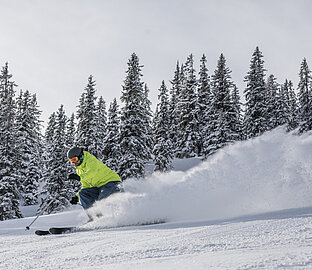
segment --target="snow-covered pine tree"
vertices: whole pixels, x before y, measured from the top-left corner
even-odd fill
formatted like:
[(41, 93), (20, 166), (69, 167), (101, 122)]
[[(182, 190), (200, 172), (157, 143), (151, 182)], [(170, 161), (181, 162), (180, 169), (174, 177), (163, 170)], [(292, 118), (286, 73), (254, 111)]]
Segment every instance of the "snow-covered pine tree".
[(172, 167), (173, 152), (172, 145), (170, 138), (170, 133), (171, 125), (169, 110), (169, 97), (167, 88), (163, 80), (160, 89), (159, 88), (160, 93), (158, 96), (159, 104), (158, 102), (156, 112), (153, 123), (154, 135), (154, 147), (153, 151), (155, 167), (154, 171), (159, 171), (164, 172), (169, 171)]
[[(65, 137), (66, 152), (68, 152), (68, 150), (75, 146), (76, 139), (75, 136), (76, 132), (75, 117), (74, 112), (68, 120), (67, 119), (66, 130), (66, 139)], [(79, 190), (81, 185), (79, 180), (72, 180), (68, 182), (69, 188), (70, 189), (76, 191), (78, 191)], [(76, 173), (76, 171), (73, 165), (67, 160), (66, 167), (67, 175), (71, 174), (72, 173)]]
[(104, 140), (104, 153), (106, 157), (106, 159), (105, 164), (110, 168), (118, 173), (119, 173), (119, 169), (118, 162), (121, 156), (120, 151), (120, 132), (119, 128), (120, 124), (120, 116), (119, 108), (116, 99), (116, 97), (110, 105), (108, 112), (107, 134)]
[[(46, 184), (44, 188), (47, 196), (44, 202), (42, 202), (40, 206), (38, 211), (45, 207), (45, 205), (51, 201), (53, 201), (46, 211), (48, 213), (56, 212), (62, 210), (70, 205), (69, 199), (74, 195), (75, 191), (71, 189), (71, 186), (67, 179), (67, 167), (66, 138), (66, 128), (67, 118), (62, 104), (56, 114), (54, 129), (54, 136), (51, 142), (50, 148), (45, 150), (48, 152), (46, 163), (47, 163), (47, 172), (44, 176), (48, 177)], [(52, 127), (49, 129), (52, 130)]]
[(288, 91), (287, 87), (285, 88), (284, 86), (286, 85), (279, 85), (276, 101), (276, 107), (275, 112), (276, 110), (276, 116), (277, 126), (281, 126), (287, 124), (290, 117), (290, 113)]
[(221, 54), (217, 64), (217, 68), (212, 76), (211, 85), (211, 89), (213, 96), (211, 108), (211, 125), (210, 127), (211, 133), (207, 135), (207, 139), (204, 143), (203, 151), (205, 156), (206, 157), (214, 153), (218, 149), (235, 140), (236, 138), (232, 129), (235, 125), (233, 123), (234, 120), (233, 115), (233, 105), (231, 97), (231, 90), (234, 86), (233, 82), (231, 78), (231, 71), (226, 65), (226, 60), (223, 54)]
[(104, 162), (105, 162), (107, 158), (104, 154), (105, 145), (104, 141), (107, 134), (107, 119), (106, 104), (102, 96), (101, 96), (98, 101), (96, 108), (96, 122), (95, 120), (96, 141), (94, 142), (95, 150), (91, 153), (95, 156), (100, 160)]
[(40, 118), (41, 112), (38, 107), (36, 95), (31, 95), (27, 89), (25, 92), (21, 91), (17, 103), (18, 107), (16, 119), (16, 140), (17, 150), (22, 159), (18, 159), (17, 174), (21, 184), (20, 189), (24, 205), (32, 205), (37, 203), (39, 182), (41, 181), (42, 175), (42, 146), (41, 123)]
[(199, 139), (198, 142), (198, 153), (201, 157), (203, 148), (203, 144), (207, 135), (207, 131), (206, 127), (210, 124), (210, 113), (212, 98), (210, 87), (210, 79), (208, 74), (208, 70), (206, 66), (207, 60), (204, 54), (201, 59), (201, 63), (200, 67), (198, 85), (198, 92), (197, 113), (196, 113), (198, 120)]
[(145, 149), (149, 152), (148, 153), (147, 159), (150, 160), (152, 159), (152, 155), (154, 142), (153, 135), (152, 123), (153, 113), (151, 107), (152, 103), (149, 98), (149, 89), (146, 83), (145, 82), (144, 89), (144, 97), (143, 104), (145, 112), (144, 118), (145, 117), (146, 137), (146, 141), (145, 143), (148, 147), (148, 149)]
[(298, 119), (298, 104), (297, 99), (294, 88), (293, 89), (293, 84), (289, 79), (289, 82), (286, 78), (284, 85), (283, 83), (284, 94), (285, 92), (287, 99), (287, 130), (289, 131), (293, 130), (297, 128), (299, 124)]
[(179, 62), (177, 62), (176, 68), (173, 79), (174, 80), (170, 81), (171, 85), (170, 92), (170, 100), (169, 113), (171, 121), (170, 139), (172, 143), (172, 146), (174, 155), (175, 157), (177, 153), (178, 137), (177, 139), (178, 125), (178, 119), (179, 114), (177, 108), (178, 98), (180, 94), (181, 90), (181, 74), (180, 69)]
[[(55, 136), (56, 120), (56, 114), (54, 111), (50, 116), (48, 122), (44, 137), (46, 149), (47, 147), (48, 149), (52, 146), (54, 137)], [(46, 157), (47, 156), (43, 157), (46, 158)], [(46, 152), (45, 150), (44, 153)]]
[(299, 133), (303, 133), (312, 129), (312, 80), (311, 71), (308, 66), (308, 64), (306, 58), (304, 58), (301, 64), (299, 75), (298, 91), (299, 109)]
[(266, 113), (265, 113), (267, 120), (268, 125), (267, 129), (270, 130), (275, 128), (280, 125), (280, 110), (282, 110), (280, 97), (278, 95), (280, 87), (278, 83), (277, 84), (277, 80), (273, 74), (269, 74), (266, 84)]
[(251, 58), (250, 69), (245, 78), (246, 83), (247, 81), (247, 86), (244, 92), (246, 102), (245, 107), (245, 111), (243, 123), (245, 136), (246, 139), (258, 136), (259, 135), (268, 130), (267, 116), (266, 113), (267, 109), (266, 100), (266, 95), (265, 72), (264, 66), (263, 55), (257, 46)]
[(231, 113), (231, 126), (232, 136), (231, 134), (232, 139), (230, 140), (235, 141), (241, 140), (243, 139), (243, 135), (242, 116), (242, 109), (240, 99), (239, 91), (236, 85), (233, 82), (233, 87), (232, 87), (230, 95), (231, 95), (231, 102), (232, 106)]
[(22, 157), (16, 155), (15, 140), (16, 131), (15, 128), (16, 106), (14, 97), (16, 84), (11, 80), (12, 76), (9, 72), (8, 63), (2, 68), (0, 76), (0, 154), (1, 152), (0, 159), (0, 220), (5, 220), (17, 218), (21, 218), (22, 216), (19, 207), (17, 184), (18, 179), (16, 176), (16, 160)]
[(76, 132), (75, 117), (74, 112), (68, 120), (66, 126), (66, 142), (65, 142), (67, 150), (75, 146), (76, 138), (75, 139)]
[(142, 66), (139, 63), (139, 58), (134, 52), (128, 62), (128, 68), (126, 78), (124, 82), (121, 100), (124, 104), (121, 114), (120, 139), (120, 148), (121, 154), (119, 162), (119, 171), (123, 180), (124, 180), (130, 177), (144, 177), (145, 165), (150, 156), (149, 146), (145, 143), (149, 140), (146, 136), (148, 133), (149, 127), (146, 126), (146, 114), (149, 114), (146, 110), (146, 96), (141, 79), (142, 76), (141, 71)]
[(175, 157), (178, 158), (183, 158), (181, 155), (181, 150), (182, 140), (184, 133), (184, 129), (181, 127), (183, 126), (181, 122), (182, 115), (184, 114), (185, 108), (184, 104), (185, 104), (184, 100), (186, 99), (186, 86), (185, 65), (181, 64), (179, 75), (179, 80), (180, 88), (177, 93), (176, 99), (176, 103), (174, 113), (177, 118), (176, 117), (176, 122), (175, 145)]
[[(46, 184), (50, 181), (51, 173), (50, 168), (50, 164), (46, 161), (51, 161), (50, 156), (50, 150), (52, 147), (54, 143), (53, 141), (55, 136), (56, 130), (56, 114), (54, 111), (49, 117), (46, 130), (45, 131), (44, 138), (42, 158), (45, 162), (43, 162), (43, 172), (42, 177), (43, 187), (41, 190), (41, 197), (47, 197), (47, 193), (48, 193), (47, 189), (45, 188)], [(40, 206), (38, 210), (38, 212), (40, 212), (42, 208), (46, 205), (47, 201), (45, 203), (41, 198)]]
[[(21, 156), (22, 153), (22, 149), (20, 152), (19, 145), (21, 143), (22, 143), (21, 135), (19, 131), (20, 127), (19, 120), (19, 116), (21, 115), (22, 109), (22, 105), (23, 95), (22, 90), (21, 90), (19, 95), (16, 100), (16, 105), (15, 126), (15, 133), (16, 141), (15, 148), (16, 156)], [(15, 174), (16, 180), (16, 184), (19, 196), (20, 202), (20, 204), (23, 204), (22, 198), (23, 194), (23, 181), (23, 177), (21, 177), (22, 173), (20, 172), (24, 170), (23, 164), (23, 160), (16, 159), (15, 164), (15, 169), (16, 173)]]
[(177, 108), (178, 121), (177, 140), (177, 158), (185, 158), (194, 157), (198, 155), (198, 149), (197, 144), (198, 140), (200, 140), (198, 128), (198, 124), (196, 112), (197, 104), (197, 87), (196, 72), (194, 68), (194, 64), (193, 55), (191, 54), (187, 59), (186, 63), (181, 70), (181, 79), (182, 81), (181, 90), (178, 97)]
[(77, 140), (76, 145), (81, 147), (85, 150), (96, 156), (96, 144), (98, 139), (96, 136), (96, 98), (97, 100), (96, 93), (96, 88), (95, 90), (96, 83), (93, 79), (93, 77), (91, 74), (88, 79), (88, 83), (84, 91), (81, 96), (78, 108), (77, 115), (78, 122), (77, 129), (77, 134), (76, 138)]

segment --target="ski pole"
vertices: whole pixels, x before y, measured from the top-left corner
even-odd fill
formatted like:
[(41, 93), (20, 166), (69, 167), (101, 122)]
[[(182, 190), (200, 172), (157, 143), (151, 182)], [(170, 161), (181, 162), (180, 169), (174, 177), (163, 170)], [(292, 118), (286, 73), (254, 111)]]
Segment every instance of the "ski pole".
[(39, 213), (33, 221), (27, 226), (26, 225), (26, 230), (29, 230), (31, 225), (40, 217), (38, 216), (41, 216), (48, 207), (49, 206), (50, 206), (53, 201), (52, 199)]

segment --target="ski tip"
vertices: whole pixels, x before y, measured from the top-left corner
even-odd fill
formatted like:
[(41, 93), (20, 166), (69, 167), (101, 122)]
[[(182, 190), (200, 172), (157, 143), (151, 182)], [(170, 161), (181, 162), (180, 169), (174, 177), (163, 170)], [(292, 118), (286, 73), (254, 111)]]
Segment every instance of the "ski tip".
[(35, 233), (36, 235), (41, 236), (45, 235), (49, 235), (51, 233), (49, 231), (41, 230), (36, 230)]

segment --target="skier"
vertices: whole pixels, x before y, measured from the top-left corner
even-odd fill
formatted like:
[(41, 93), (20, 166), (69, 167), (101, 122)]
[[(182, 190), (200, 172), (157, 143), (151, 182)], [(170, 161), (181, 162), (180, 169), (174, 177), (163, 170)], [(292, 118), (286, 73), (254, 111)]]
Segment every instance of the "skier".
[[(70, 204), (77, 204), (79, 200), (85, 210), (88, 210), (95, 202), (100, 200), (106, 198), (112, 194), (121, 191), (120, 185), (122, 181), (118, 174), (109, 168), (103, 163), (95, 157), (88, 152), (79, 147), (73, 147), (68, 151), (67, 156), (71, 163), (75, 166), (77, 174), (70, 174), (68, 177), (69, 180), (80, 180), (82, 186), (80, 190), (76, 196), (72, 197)], [(92, 217), (87, 213), (91, 222)]]

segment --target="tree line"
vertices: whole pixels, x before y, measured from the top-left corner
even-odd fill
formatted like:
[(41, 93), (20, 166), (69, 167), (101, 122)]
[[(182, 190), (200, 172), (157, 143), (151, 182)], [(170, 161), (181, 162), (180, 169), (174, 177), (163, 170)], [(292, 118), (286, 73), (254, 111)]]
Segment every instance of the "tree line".
[(245, 104), (241, 104), (239, 90), (233, 81), (224, 54), (220, 55), (215, 71), (210, 75), (208, 71), (206, 55), (201, 56), (199, 72), (194, 69), (194, 55), (189, 55), (184, 64), (178, 62), (169, 86), (162, 80), (159, 89), (158, 101), (155, 112), (152, 112), (148, 86), (143, 80), (142, 68), (137, 55), (133, 53), (128, 62), (119, 105), (116, 98), (112, 101), (107, 110), (105, 99), (97, 96), (96, 81), (91, 74), (80, 98), (76, 113), (67, 117), (63, 104), (50, 115), (45, 132), (42, 134), (41, 112), (37, 103), (36, 95), (22, 90), (16, 95), (16, 84), (13, 80), (7, 63), (2, 68), (0, 78), (0, 220), (23, 217), (19, 206), (40, 204), (38, 211), (50, 203), (47, 213), (59, 211), (69, 206), (69, 199), (79, 188), (80, 183), (67, 180), (67, 175), (75, 170), (65, 156), (71, 146), (79, 146), (90, 152), (118, 173), (122, 179), (144, 177), (147, 162), (153, 161), (155, 171), (165, 172), (171, 170), (173, 158), (200, 157), (205, 160), (219, 149), (231, 143), (256, 137), (279, 126), (285, 126), (287, 131), (295, 130), (299, 135), (312, 129), (312, 77), (306, 59), (302, 61), (299, 72), (299, 83), (295, 92), (293, 83), (287, 79), (281, 85), (272, 73), (267, 76), (262, 53), (257, 46), (251, 57), (249, 70), (245, 78), (246, 87), (244, 90)]

